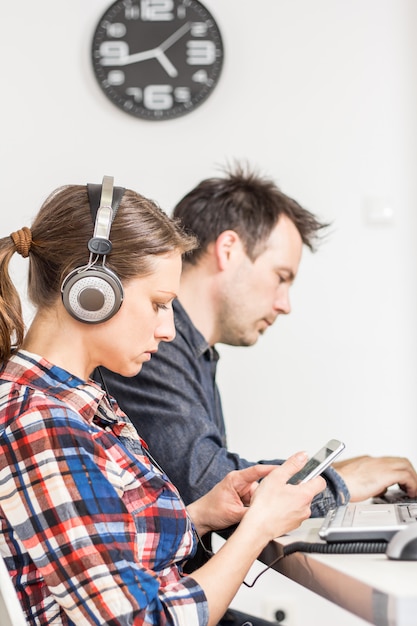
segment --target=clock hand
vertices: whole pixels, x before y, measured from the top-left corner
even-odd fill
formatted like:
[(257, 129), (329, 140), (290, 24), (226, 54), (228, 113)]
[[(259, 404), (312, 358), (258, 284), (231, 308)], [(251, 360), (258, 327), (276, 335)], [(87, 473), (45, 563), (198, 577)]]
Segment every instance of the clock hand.
[(178, 76), (178, 71), (172, 63), (165, 54), (165, 51), (177, 41), (190, 29), (191, 25), (189, 22), (187, 22), (169, 37), (160, 44), (155, 50), (155, 57), (160, 63), (163, 68), (171, 78)]
[(191, 23), (187, 22), (159, 45), (156, 50), (160, 50), (165, 51), (183, 36), (191, 27)]
[(100, 62), (102, 66), (123, 66), (154, 58), (158, 60), (163, 68), (170, 77), (176, 77), (178, 74), (177, 70), (162, 50), (157, 48), (121, 57), (103, 57)]
[(158, 49), (156, 48), (145, 51), (121, 57), (103, 57), (100, 61), (101, 65), (106, 66), (122, 66), (150, 59), (156, 57), (158, 53)]
[(169, 75), (176, 76), (177, 74), (176, 70), (167, 58), (164, 53), (167, 48), (171, 46), (183, 36), (190, 28), (191, 24), (187, 22), (157, 47), (133, 54), (121, 57), (111, 56), (102, 58), (100, 62), (102, 66), (122, 66), (151, 59), (151, 58), (160, 57), (165, 60), (158, 59)]
[(183, 36), (190, 28), (191, 24), (187, 22), (157, 47), (152, 49), (121, 57), (103, 57), (100, 62), (102, 66), (123, 66), (151, 59), (156, 58), (169, 76), (173, 78), (178, 76), (178, 71), (165, 54), (165, 51)]
[(155, 57), (160, 63), (163, 68), (167, 73), (169, 76), (173, 78), (178, 76), (178, 72), (174, 65), (171, 62), (162, 50), (157, 49), (156, 52)]

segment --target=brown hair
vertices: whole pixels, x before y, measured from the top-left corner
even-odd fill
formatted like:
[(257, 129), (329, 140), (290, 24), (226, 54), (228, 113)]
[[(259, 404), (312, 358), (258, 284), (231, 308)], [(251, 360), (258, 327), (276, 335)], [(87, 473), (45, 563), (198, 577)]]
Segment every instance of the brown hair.
[(261, 176), (247, 166), (238, 164), (233, 168), (225, 168), (223, 177), (205, 179), (183, 197), (174, 209), (173, 216), (180, 220), (185, 230), (197, 236), (200, 246), (185, 255), (184, 262), (195, 265), (204, 253), (211, 242), (215, 241), (224, 230), (234, 230), (241, 238), (248, 256), (253, 260), (263, 251), (265, 243), (281, 215), (286, 215), (296, 226), (305, 245), (313, 251), (320, 231), (329, 225), (319, 221), (311, 212), (301, 206), (293, 199), (283, 193), (271, 179)]
[[(63, 279), (73, 269), (87, 264), (89, 256), (87, 245), (93, 233), (93, 225), (86, 186), (71, 185), (56, 189), (44, 202), (31, 227), (32, 240), (29, 252), (28, 294), (31, 301), (37, 308), (48, 307), (60, 296), (60, 290)], [(153, 273), (153, 257), (177, 251), (182, 254), (191, 250), (195, 245), (195, 238), (184, 233), (176, 220), (170, 218), (152, 201), (131, 190), (126, 190), (112, 225), (110, 236), (113, 247), (106, 260), (106, 266), (118, 275), (122, 283), (136, 277)], [(9, 273), (10, 260), (17, 247), (12, 235), (0, 239), (0, 361), (4, 361), (21, 346), (24, 334), (21, 301)]]

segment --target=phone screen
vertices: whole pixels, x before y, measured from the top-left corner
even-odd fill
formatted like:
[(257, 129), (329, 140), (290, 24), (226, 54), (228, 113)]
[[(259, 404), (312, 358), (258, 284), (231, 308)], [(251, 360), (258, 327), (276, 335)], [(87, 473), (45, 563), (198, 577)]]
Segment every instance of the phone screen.
[(291, 477), (287, 482), (291, 484), (297, 484), (310, 479), (318, 475), (331, 464), (336, 457), (341, 453), (345, 446), (342, 442), (332, 439), (312, 457), (308, 459), (304, 467)]

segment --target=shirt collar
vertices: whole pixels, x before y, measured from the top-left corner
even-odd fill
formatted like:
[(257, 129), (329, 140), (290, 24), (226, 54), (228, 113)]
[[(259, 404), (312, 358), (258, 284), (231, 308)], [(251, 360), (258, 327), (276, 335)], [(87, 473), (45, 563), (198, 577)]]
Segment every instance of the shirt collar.
[(173, 301), (173, 307), (175, 318), (175, 323), (176, 331), (181, 333), (189, 345), (198, 360), (203, 354), (207, 359), (215, 361), (219, 360), (219, 354), (214, 346), (210, 346), (209, 344), (202, 334), (194, 325), (191, 319), (178, 299)]
[(109, 404), (105, 399), (105, 392), (92, 380), (85, 381), (48, 361), (40, 356), (25, 350), (20, 350), (2, 365), (0, 372), (2, 380), (28, 387), (32, 389), (49, 395), (72, 406), (86, 421), (91, 422), (96, 414), (105, 416), (112, 421), (112, 411), (105, 405)]

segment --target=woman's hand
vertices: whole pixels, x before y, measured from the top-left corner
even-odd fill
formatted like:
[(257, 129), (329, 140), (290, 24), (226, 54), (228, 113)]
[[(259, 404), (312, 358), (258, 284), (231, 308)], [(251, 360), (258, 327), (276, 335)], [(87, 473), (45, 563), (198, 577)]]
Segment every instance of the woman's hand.
[[(310, 515), (309, 507), (313, 496), (325, 488), (325, 482), (321, 477), (303, 485), (287, 485), (288, 479), (306, 464), (307, 456), (304, 452), (291, 456), (282, 466), (270, 465), (257, 465), (238, 471), (232, 471), (209, 492), (188, 507), (189, 512), (198, 531), (201, 535), (210, 530), (218, 530), (240, 522), (247, 511), (254, 506), (260, 517), (264, 516), (270, 518), (272, 509), (274, 513), (273, 519), (279, 518), (278, 528), (283, 528), (282, 532), (271, 535), (277, 536), (299, 525), (301, 521)], [(260, 484), (259, 479), (264, 479)]]
[(253, 494), (259, 484), (259, 480), (263, 478), (277, 466), (258, 464), (245, 469), (230, 472), (205, 495), (187, 507), (190, 515), (200, 535), (212, 530), (223, 529), (240, 522), (250, 503)]
[(256, 534), (263, 537), (268, 541), (286, 533), (296, 528), (311, 515), (311, 500), (326, 487), (326, 482), (321, 476), (297, 485), (288, 484), (289, 479), (304, 466), (307, 456), (303, 453), (299, 453), (292, 456), (282, 465), (274, 468), (259, 485), (252, 497), (251, 505), (242, 521), (246, 528), (250, 525), (256, 529)]
[(326, 484), (323, 478), (319, 477), (298, 485), (287, 484), (290, 477), (303, 467), (307, 459), (305, 452), (291, 456), (282, 466), (258, 465), (239, 471), (231, 472), (205, 496), (191, 505), (189, 509), (198, 530), (202, 533), (210, 529), (225, 527), (240, 521), (237, 528), (211, 559), (197, 570), (193, 571), (192, 576), (203, 588), (208, 601), (210, 618), (209, 624), (217, 624), (239, 587), (250, 567), (270, 540), (295, 528), (310, 515), (310, 502), (316, 494), (323, 490)]

